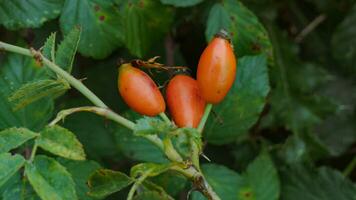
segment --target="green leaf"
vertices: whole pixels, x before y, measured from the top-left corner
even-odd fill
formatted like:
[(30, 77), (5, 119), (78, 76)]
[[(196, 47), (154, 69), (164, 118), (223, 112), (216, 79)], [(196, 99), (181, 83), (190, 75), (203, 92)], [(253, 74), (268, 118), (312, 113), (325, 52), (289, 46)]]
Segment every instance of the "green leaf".
[[(67, 117), (63, 126), (68, 129), (72, 131), (77, 136), (79, 140), (83, 145), (86, 155), (92, 159), (99, 161), (104, 161), (109, 159), (117, 161), (123, 158), (119, 148), (116, 145), (114, 134), (113, 134), (116, 130), (117, 125), (107, 120), (102, 117), (92, 113), (84, 113), (79, 113)], [(75, 107), (88, 105), (89, 101), (80, 98), (75, 101), (67, 101), (66, 108), (70, 108)], [(122, 129), (126, 129), (123, 126)]]
[(88, 194), (96, 198), (103, 198), (113, 193), (117, 192), (131, 184), (133, 180), (125, 174), (120, 172), (110, 170), (106, 169), (99, 169), (91, 175), (88, 181), (88, 185), (90, 190)]
[(172, 198), (167, 198), (167, 197), (163, 195), (158, 192), (154, 191), (146, 191), (141, 193), (140, 193), (134, 197), (134, 200), (172, 200)]
[(33, 132), (25, 128), (8, 128), (10, 129), (6, 129), (0, 132), (0, 153), (8, 152), (10, 150), (14, 149), (18, 147), (27, 141), (37, 136), (39, 136), (39, 134)]
[[(207, 180), (211, 185), (215, 191), (222, 199), (231, 200), (239, 199), (244, 200), (275, 200), (279, 198), (280, 189), (278, 176), (277, 171), (268, 155), (265, 153), (263, 153), (255, 159), (248, 167), (246, 172), (242, 176), (235, 172), (223, 166), (212, 164), (207, 164), (202, 166), (203, 172)], [(205, 199), (201, 194), (194, 193), (193, 200), (198, 200)]]
[(193, 6), (200, 3), (205, 0), (160, 0), (162, 4), (172, 5), (176, 7), (186, 7)]
[(204, 131), (209, 142), (216, 144), (222, 144), (231, 142), (237, 139), (237, 137), (247, 134), (249, 129), (256, 123), (264, 107), (267, 95), (270, 89), (269, 82), (266, 57), (262, 55), (257, 56), (247, 56), (240, 59), (238, 66), (237, 76), (234, 84), (229, 92), (229, 93), (221, 103), (213, 107), (213, 109), (216, 113), (218, 117), (210, 116)]
[(8, 29), (13, 30), (23, 28), (30, 28), (39, 27), (45, 22), (52, 19), (56, 18), (60, 14), (63, 4), (63, 0), (25, 0), (27, 1), (19, 0), (10, 0), (12, 1), (4, 0), (0, 0), (0, 24), (4, 25)]
[(192, 128), (180, 128), (170, 133), (172, 134), (170, 138), (172, 141), (174, 146), (181, 155), (185, 158), (189, 158), (191, 153), (191, 146), (192, 146), (191, 142), (193, 141), (200, 150), (202, 148), (202, 144), (201, 135), (196, 129)]
[(323, 167), (317, 170), (314, 170), (299, 166), (295, 166), (290, 169), (286, 169), (282, 171), (282, 180), (281, 184), (282, 188), (282, 192), (281, 199), (286, 200), (301, 200), (299, 199), (318, 200), (322, 199), (325, 200), (356, 200), (356, 187), (351, 181), (346, 179), (341, 173), (332, 169), (325, 167)]
[(12, 105), (8, 100), (9, 95), (24, 84), (38, 80), (42, 80), (47, 78), (46, 72), (44, 67), (38, 66), (34, 60), (29, 58), (14, 54), (9, 54), (3, 62), (0, 61), (1, 68), (0, 69), (0, 129), (3, 129), (11, 127), (25, 127), (33, 130), (37, 130), (41, 128), (46, 124), (48, 119), (52, 116), (53, 106), (53, 101), (50, 99), (43, 99), (19, 111), (13, 111)]
[(13, 105), (14, 110), (18, 110), (27, 106), (30, 104), (35, 102), (46, 97), (49, 97), (54, 98), (59, 96), (69, 89), (70, 89), (70, 87), (69, 83), (62, 79), (55, 80), (49, 79), (45, 79), (43, 80), (39, 80), (22, 85), (20, 88), (15, 91), (9, 96), (9, 100)]
[(95, 199), (88, 195), (89, 190), (89, 186), (87, 184), (87, 180), (89, 179), (90, 175), (100, 168), (100, 166), (97, 162), (93, 161), (78, 161), (68, 160), (62, 158), (56, 159), (62, 164), (72, 176), (73, 179), (75, 183), (75, 188), (79, 199), (82, 200), (90, 200)]
[(181, 192), (185, 187), (188, 181), (187, 180), (184, 176), (176, 172), (172, 171), (167, 171), (163, 173), (150, 179), (152, 181), (156, 184), (162, 187), (166, 192), (172, 196), (175, 196)]
[(55, 55), (55, 63), (69, 73), (71, 73), (74, 59), (76, 54), (80, 39), (81, 32), (81, 28), (79, 27), (74, 27), (65, 37), (63, 41), (59, 44), (58, 49)]
[(305, 160), (305, 158), (307, 155), (306, 143), (300, 138), (294, 135), (291, 135), (286, 141), (283, 146), (279, 153), (285, 162), (289, 164), (293, 164), (300, 163)]
[(126, 46), (132, 54), (141, 58), (145, 57), (156, 42), (161, 41), (164, 36), (168, 32), (173, 19), (173, 12), (171, 8), (164, 6), (157, 1), (143, 0), (129, 0), (126, 4), (124, 9), (124, 13), (123, 26), (125, 31), (124, 34), (124, 42)]
[(63, 9), (60, 19), (60, 26), (65, 35), (68, 35), (73, 28), (80, 26), (82, 30), (81, 37), (78, 48), (79, 52), (85, 56), (96, 58), (104, 58), (111, 54), (115, 48), (116, 48), (122, 43), (121, 20), (120, 14), (117, 8), (109, 1), (87, 0), (66, 0)]
[(156, 176), (170, 169), (171, 164), (165, 164), (147, 163), (141, 163), (132, 167), (131, 170), (130, 175), (132, 178), (136, 178), (142, 175), (143, 174), (148, 174), (148, 177), (151, 177)]
[[(135, 136), (132, 131), (122, 126), (118, 126), (114, 133), (116, 143), (118, 147), (125, 156), (134, 160), (144, 161), (147, 162), (164, 163), (168, 162), (167, 158), (161, 150), (156, 146), (146, 139), (141, 137)], [(122, 115), (129, 119), (135, 120), (141, 116), (131, 111), (126, 112)]]
[[(42, 53), (45, 57), (51, 61), (55, 61), (56, 39), (56, 32), (53, 32), (47, 39), (45, 43), (42, 48)], [(48, 71), (50, 71), (49, 69)]]
[(74, 200), (78, 199), (76, 195), (74, 182), (70, 174), (65, 168), (52, 158), (44, 156), (36, 156), (33, 163), (29, 163), (25, 165), (25, 173), (30, 183), (36, 192), (41, 198), (43, 200), (65, 200), (69, 199)]
[[(244, 182), (243, 178), (237, 173), (227, 168), (227, 167), (214, 164), (203, 164), (202, 167), (203, 172), (208, 182), (213, 188), (220, 198), (226, 200), (236, 200), (238, 196), (240, 187), (243, 186)], [(194, 192), (192, 196), (193, 196), (192, 200), (202, 200), (207, 199), (200, 194), (201, 193), (195, 192)]]
[(300, 136), (306, 144), (307, 149), (311, 152), (310, 156), (314, 158), (319, 158), (330, 154), (314, 132), (315, 126), (336, 112), (337, 107), (331, 99), (321, 94), (320, 89), (324, 86), (331, 80), (332, 76), (320, 66), (309, 63), (304, 63), (297, 58), (298, 47), (288, 39), (286, 35), (276, 27), (272, 26), (269, 28), (271, 38), (274, 45), (276, 65), (270, 72), (270, 76), (274, 87), (269, 98), (270, 108), (268, 114), (263, 117), (261, 121), (261, 127), (282, 127)]
[[(255, 159), (248, 167), (246, 173), (244, 176), (248, 185), (248, 190), (252, 193), (247, 196), (253, 196), (257, 200), (275, 200), (279, 199), (280, 189), (279, 179), (276, 168), (275, 168), (273, 163), (271, 159), (267, 153), (263, 153)], [(245, 193), (240, 190), (239, 196), (246, 197), (248, 193)]]
[(151, 135), (163, 133), (166, 133), (172, 129), (172, 126), (169, 124), (158, 118), (152, 117), (146, 117), (146, 116), (138, 120), (136, 120), (136, 124), (134, 132), (135, 135), (140, 136)]
[(10, 179), (24, 164), (25, 163), (25, 159), (20, 155), (16, 154), (17, 155), (12, 155), (9, 153), (1, 153), (0, 156), (0, 187)]
[(2, 200), (41, 200), (31, 186), (26, 178), (21, 175), (20, 171), (18, 171), (11, 179), (6, 182), (4, 190), (0, 196), (1, 198), (2, 196)]
[(240, 1), (231, 0), (227, 0), (222, 3), (216, 3), (211, 9), (207, 21), (207, 27), (205, 33), (207, 41), (210, 41), (215, 34), (219, 32), (220, 29), (226, 29), (230, 33), (236, 54), (240, 57), (247, 55), (253, 55), (257, 54), (264, 53), (268, 56), (269, 60), (272, 59), (273, 54), (272, 50), (272, 46), (268, 36), (267, 32), (263, 26), (259, 21), (256, 15), (246, 8)]
[(56, 155), (58, 155), (69, 159), (78, 160), (85, 160), (85, 155), (84, 150), (82, 145), (73, 133), (66, 129), (62, 127), (56, 125), (54, 126), (50, 126), (46, 127), (42, 132), (41, 130), (41, 136), (37, 139), (37, 143), (41, 148), (50, 152)]
[(356, 28), (354, 25), (356, 22), (356, 4), (354, 4), (353, 8), (350, 10), (348, 15), (344, 19), (338, 26), (333, 34), (332, 41), (332, 48), (331, 48), (334, 58), (343, 66), (351, 72), (356, 72), (356, 38), (354, 37), (356, 33)]
[[(146, 180), (145, 180), (142, 185), (143, 191), (142, 193), (150, 192), (154, 192), (159, 194), (160, 198), (158, 199), (162, 199), (173, 200), (175, 199), (173, 198), (168, 194), (166, 192), (162, 187), (150, 181)], [(134, 197), (139, 196), (140, 196), (140, 194), (139, 194)]]

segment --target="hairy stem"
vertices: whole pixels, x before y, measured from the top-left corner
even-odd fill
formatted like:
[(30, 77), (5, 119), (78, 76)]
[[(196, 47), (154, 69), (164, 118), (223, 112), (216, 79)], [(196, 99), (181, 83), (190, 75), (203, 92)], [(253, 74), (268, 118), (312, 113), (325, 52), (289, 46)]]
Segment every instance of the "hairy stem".
[(203, 130), (205, 126), (206, 122), (208, 118), (212, 108), (212, 104), (207, 104), (205, 108), (205, 110), (202, 118), (199, 124), (197, 129), (199, 133), (200, 131), (200, 134)]

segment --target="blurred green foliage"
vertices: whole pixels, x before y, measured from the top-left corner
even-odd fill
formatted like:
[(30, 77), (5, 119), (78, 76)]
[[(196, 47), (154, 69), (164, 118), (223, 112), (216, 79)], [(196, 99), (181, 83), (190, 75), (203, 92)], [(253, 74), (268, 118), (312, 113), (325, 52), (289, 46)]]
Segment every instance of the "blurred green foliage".
[[(44, 44), (43, 52), (50, 59), (59, 63), (87, 86), (115, 111), (132, 120), (139, 119), (139, 115), (129, 110), (117, 92), (117, 70), (119, 61), (139, 58), (145, 60), (157, 55), (161, 56), (159, 62), (175, 65), (187, 65), (194, 77), (200, 55), (209, 40), (221, 28), (226, 29), (231, 36), (238, 62), (237, 78), (229, 95), (221, 104), (214, 107), (203, 136), (205, 141), (204, 152), (211, 162), (201, 159), (208, 180), (222, 199), (263, 200), (317, 200), (321, 199), (340, 200), (356, 200), (356, 170), (345, 170), (356, 156), (356, 2), (352, 0), (189, 0), (73, 0), (0, 0), (0, 41), (38, 49)], [(72, 137), (72, 131), (83, 145), (88, 161), (71, 161), (63, 159), (53, 159), (54, 155), (44, 151), (34, 161), (34, 165), (25, 165), (22, 156), (11, 157), (8, 153), (1, 152), (0, 160), (12, 160), (6, 164), (0, 163), (0, 200), (30, 199), (47, 198), (53, 189), (57, 199), (93, 199), (87, 195), (88, 187), (85, 182), (94, 170), (103, 167), (126, 172), (139, 161), (166, 163), (166, 159), (156, 146), (141, 138), (129, 134), (128, 130), (107, 120), (89, 113), (81, 113), (68, 116), (61, 125), (69, 130), (68, 137)], [(91, 104), (76, 91), (63, 86), (55, 76), (33, 60), (9, 53), (5, 53), (0, 50), (0, 131), (12, 127), (24, 127), (34, 131), (41, 131), (58, 110)], [(171, 172), (167, 172), (150, 179), (149, 185), (145, 185), (136, 199), (167, 199), (169, 195), (177, 199), (205, 199), (199, 193), (189, 191), (191, 186), (183, 177)], [(35, 90), (49, 82), (54, 86), (40, 91), (49, 95), (39, 100), (30, 95), (24, 101), (28, 106), (15, 110), (9, 97), (19, 91), (16, 97), (30, 90), (35, 94), (42, 93)], [(152, 72), (152, 76), (162, 86), (174, 73)], [(105, 199), (124, 199), (128, 190), (122, 191), (110, 195)], [(24, 166), (30, 175), (27, 180), (13, 170)], [(24, 147), (12, 151), (26, 156), (27, 139), (23, 139)], [(32, 188), (29, 184), (40, 180), (43, 188)], [(44, 180), (62, 177), (63, 184)], [(15, 144), (7, 143), (6, 151), (19, 147)], [(5, 144), (1, 138), (6, 132), (0, 132), (0, 144)], [(160, 192), (163, 187), (167, 191), (164, 198)], [(52, 31), (57, 33), (48, 39)], [(61, 138), (52, 138), (55, 142)], [(54, 172), (50, 167), (58, 169)]]

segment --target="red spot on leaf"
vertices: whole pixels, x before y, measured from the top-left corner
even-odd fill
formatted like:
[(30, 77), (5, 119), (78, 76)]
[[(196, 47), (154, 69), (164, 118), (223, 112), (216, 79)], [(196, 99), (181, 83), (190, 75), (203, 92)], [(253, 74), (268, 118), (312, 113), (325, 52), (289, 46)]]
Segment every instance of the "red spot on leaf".
[(105, 16), (101, 15), (99, 18), (100, 21), (104, 21), (105, 20)]

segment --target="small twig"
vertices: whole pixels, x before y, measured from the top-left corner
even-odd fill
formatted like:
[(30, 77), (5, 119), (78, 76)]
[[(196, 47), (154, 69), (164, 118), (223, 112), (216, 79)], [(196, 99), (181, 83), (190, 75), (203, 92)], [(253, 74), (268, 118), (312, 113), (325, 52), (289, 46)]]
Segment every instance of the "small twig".
[(173, 66), (175, 61), (174, 62), (174, 58), (175, 44), (171, 34), (170, 33), (166, 36), (165, 41), (165, 48), (166, 58), (166, 62), (168, 66)]
[(37, 141), (35, 139), (35, 142), (31, 152), (31, 155), (29, 161), (31, 163), (33, 161), (37, 151), (38, 145)]
[(108, 119), (110, 119), (128, 128), (129, 129), (134, 130), (135, 126), (135, 124), (131, 121), (119, 115), (107, 108), (103, 108), (91, 106), (86, 106), (84, 107), (80, 107), (63, 110), (58, 113), (56, 118), (51, 122), (49, 124), (50, 126), (54, 125), (67, 116), (77, 112), (90, 112), (103, 116)]
[(149, 175), (150, 174), (152, 170), (148, 170), (137, 179), (131, 188), (127, 197), (127, 200), (132, 200), (137, 189)]
[(295, 42), (299, 43), (302, 42), (305, 37), (310, 33), (319, 25), (326, 19), (326, 15), (324, 14), (322, 14), (317, 17), (309, 24), (299, 33), (295, 39)]
[(171, 121), (168, 117), (164, 112), (163, 112), (159, 114), (160, 116), (166, 123), (171, 124)]
[(352, 160), (347, 166), (347, 167), (344, 169), (343, 174), (345, 177), (349, 176), (356, 166), (356, 155)]

